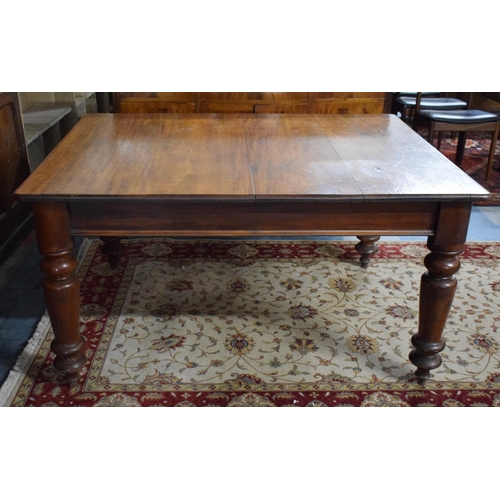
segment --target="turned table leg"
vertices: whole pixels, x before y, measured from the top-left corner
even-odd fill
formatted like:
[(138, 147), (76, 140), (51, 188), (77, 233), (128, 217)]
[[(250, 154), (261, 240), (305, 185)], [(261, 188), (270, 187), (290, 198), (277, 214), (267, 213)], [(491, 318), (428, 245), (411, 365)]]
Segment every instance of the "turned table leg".
[(462, 252), (462, 248), (438, 246), (434, 244), (434, 238), (429, 238), (428, 247), (432, 252), (426, 256), (424, 261), (427, 271), (421, 278), (418, 333), (412, 336), (412, 343), (414, 347), (409, 356), (410, 360), (417, 368), (416, 373), (419, 383), (424, 383), (430, 376), (430, 370), (437, 368), (441, 365), (442, 359), (439, 353), (444, 349), (445, 343), (442, 336), (452, 303), (457, 285), (455, 274), (460, 269), (460, 263), (458, 255)]
[(367, 268), (370, 262), (371, 256), (378, 252), (379, 249), (376, 243), (380, 238), (380, 236), (356, 236), (361, 241), (355, 245), (355, 248), (359, 254), (361, 254), (360, 262), (362, 268)]
[(119, 262), (119, 255), (124, 251), (124, 247), (120, 241), (120, 237), (106, 237), (104, 236), (100, 238), (104, 243), (101, 249), (102, 253), (108, 257), (109, 264), (112, 269), (117, 269)]
[(86, 359), (83, 353), (84, 343), (79, 331), (80, 307), (80, 284), (75, 272), (77, 265), (77, 261), (71, 254), (73, 247), (70, 231), (66, 204), (54, 202), (33, 203), (34, 216), (38, 247), (42, 255), (41, 268), (45, 275), (43, 287), (48, 312), (55, 338), (51, 345), (52, 350), (56, 356), (54, 363), (54, 368), (63, 375), (63, 383), (74, 383), (79, 377), (79, 370), (85, 365)]

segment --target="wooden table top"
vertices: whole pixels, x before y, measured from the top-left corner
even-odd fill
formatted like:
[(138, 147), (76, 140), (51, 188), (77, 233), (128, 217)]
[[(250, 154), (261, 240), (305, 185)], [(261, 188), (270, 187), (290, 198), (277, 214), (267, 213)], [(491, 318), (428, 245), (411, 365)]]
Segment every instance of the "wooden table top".
[(253, 200), (306, 199), (321, 200), (464, 199), (484, 199), (490, 194), (394, 115), (332, 115), (150, 114), (91, 114), (83, 117), (15, 194), (28, 201), (72, 200), (100, 198), (121, 199), (230, 199)]

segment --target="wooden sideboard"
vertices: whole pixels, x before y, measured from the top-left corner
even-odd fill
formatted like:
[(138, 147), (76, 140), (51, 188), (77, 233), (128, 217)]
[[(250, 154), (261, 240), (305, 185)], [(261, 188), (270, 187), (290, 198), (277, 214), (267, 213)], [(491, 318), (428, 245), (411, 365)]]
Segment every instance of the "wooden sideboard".
[(500, 110), (500, 92), (479, 92), (475, 93), (472, 93), (473, 97), (473, 105), (472, 107), (498, 113)]
[(26, 235), (31, 227), (31, 210), (30, 206), (14, 198), (13, 193), (30, 174), (29, 166), (24, 136), (19, 100), (16, 92), (0, 92), (0, 99), (0, 264), (6, 259)]
[(326, 114), (377, 114), (390, 112), (391, 93), (381, 92), (119, 92), (113, 94), (113, 111), (124, 113), (241, 113), (303, 113)]

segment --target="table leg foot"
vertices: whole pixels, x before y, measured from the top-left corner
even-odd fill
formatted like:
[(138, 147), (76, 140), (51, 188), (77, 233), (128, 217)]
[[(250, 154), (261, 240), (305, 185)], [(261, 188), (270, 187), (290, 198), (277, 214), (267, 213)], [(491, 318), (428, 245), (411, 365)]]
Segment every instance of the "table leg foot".
[(442, 359), (439, 353), (445, 348), (445, 342), (443, 341), (434, 343), (421, 341), (417, 333), (412, 338), (412, 344), (415, 348), (410, 352), (409, 359), (417, 368), (415, 374), (420, 384), (422, 384), (430, 378), (430, 370), (438, 368), (442, 363)]
[(442, 359), (439, 353), (444, 349), (445, 343), (442, 336), (455, 293), (457, 282), (455, 274), (460, 269), (460, 262), (458, 256), (463, 248), (450, 250), (442, 246), (434, 246), (430, 237), (428, 246), (431, 251), (426, 257), (424, 261), (427, 271), (421, 278), (418, 333), (412, 337), (412, 343), (414, 347), (410, 354), (409, 359), (417, 368), (415, 373), (420, 384), (430, 378), (430, 370), (437, 368), (441, 365)]
[(370, 260), (373, 255), (378, 252), (379, 249), (376, 243), (380, 238), (380, 236), (356, 236), (361, 241), (354, 246), (357, 252), (361, 254), (360, 262), (362, 268), (366, 268), (369, 266)]
[(106, 255), (108, 258), (111, 269), (116, 269), (119, 264), (119, 255), (123, 252), (125, 248), (120, 241), (120, 237), (101, 237), (101, 239), (104, 243), (101, 249), (102, 253)]
[(80, 375), (80, 371), (86, 363), (86, 358), (83, 353), (84, 345), (83, 339), (80, 339), (76, 344), (61, 344), (54, 340), (51, 344), (51, 348), (56, 356), (54, 363), (54, 368), (59, 375), (60, 383), (62, 383), (70, 385), (78, 381)]

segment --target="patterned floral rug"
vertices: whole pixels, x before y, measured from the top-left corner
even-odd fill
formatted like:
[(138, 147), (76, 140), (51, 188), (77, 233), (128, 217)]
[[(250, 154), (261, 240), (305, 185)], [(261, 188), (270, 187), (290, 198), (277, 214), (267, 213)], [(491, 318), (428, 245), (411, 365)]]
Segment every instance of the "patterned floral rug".
[[(486, 170), (491, 138), (491, 133), (487, 132), (469, 132), (467, 137), (464, 156), (461, 167), (465, 172), (491, 193), (493, 194), (492, 198), (486, 202), (477, 202), (478, 205), (500, 206), (500, 140), (496, 143), (495, 155), (491, 177), (489, 182), (485, 181)], [(453, 162), (455, 161), (457, 141), (457, 137), (452, 138), (451, 134), (444, 132), (440, 151)], [(437, 146), (437, 133), (434, 145)]]
[(427, 249), (422, 243), (384, 242), (369, 269), (361, 269), (352, 241), (276, 241), (143, 239), (125, 241), (126, 249), (116, 270), (110, 268), (100, 250), (99, 240), (86, 240), (81, 251), (79, 274), (82, 285), (82, 333), (86, 339), (87, 364), (78, 383), (71, 387), (58, 385), (51, 364), (50, 342), (53, 336), (46, 317), (0, 392), (0, 405), (11, 406), (500, 406), (500, 335), (497, 328), (500, 317), (500, 245), (487, 243), (467, 245), (459, 275), (459, 286), (445, 334), (447, 346), (443, 354), (444, 362), (424, 388), (418, 386), (408, 359), (411, 335), (416, 331), (419, 282)]

